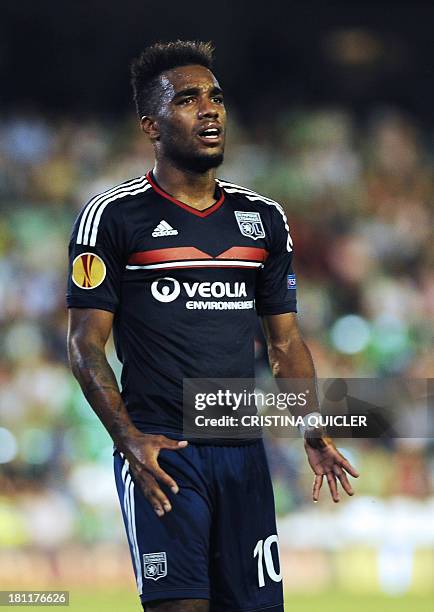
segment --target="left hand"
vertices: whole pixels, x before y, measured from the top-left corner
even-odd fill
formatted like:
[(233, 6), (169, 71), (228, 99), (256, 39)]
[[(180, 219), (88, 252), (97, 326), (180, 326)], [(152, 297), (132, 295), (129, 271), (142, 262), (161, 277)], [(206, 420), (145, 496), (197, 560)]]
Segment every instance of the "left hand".
[(326, 476), (332, 499), (337, 504), (340, 500), (337, 484), (338, 478), (343, 488), (348, 495), (352, 496), (354, 492), (348, 479), (347, 473), (356, 478), (360, 475), (344, 456), (338, 451), (331, 438), (322, 435), (322, 437), (310, 439), (306, 437), (304, 443), (309, 463), (315, 475), (312, 493), (312, 497), (314, 502), (318, 501), (321, 488), (324, 476)]

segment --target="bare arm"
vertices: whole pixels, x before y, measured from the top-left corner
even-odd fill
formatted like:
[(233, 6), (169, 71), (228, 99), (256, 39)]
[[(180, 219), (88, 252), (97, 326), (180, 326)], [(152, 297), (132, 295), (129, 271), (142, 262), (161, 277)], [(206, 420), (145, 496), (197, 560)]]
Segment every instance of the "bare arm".
[[(299, 407), (293, 411), (298, 415), (303, 416), (311, 412), (320, 410), (316, 390), (316, 378), (314, 366), (311, 354), (301, 335), (294, 312), (285, 314), (265, 316), (263, 321), (272, 372), (282, 390), (287, 391), (293, 390), (293, 386), (297, 382), (290, 383), (291, 387), (287, 388), (288, 383), (281, 379), (302, 379), (302, 385), (309, 389), (307, 405), (301, 409)], [(353, 490), (349, 482), (346, 472), (357, 478), (358, 473), (336, 448), (332, 440), (321, 431), (314, 431), (306, 429), (304, 443), (309, 463), (315, 474), (312, 497), (317, 502), (324, 476), (326, 476), (332, 498), (336, 502), (340, 500), (337, 485), (337, 478), (340, 482), (347, 495), (353, 495)]]
[(162, 448), (175, 450), (185, 447), (187, 443), (174, 441), (162, 436), (141, 433), (131, 421), (121, 396), (115, 376), (107, 360), (105, 346), (111, 331), (113, 322), (113, 313), (96, 309), (73, 309), (69, 309), (68, 344), (68, 352), (71, 369), (89, 403), (111, 436), (117, 448), (125, 454), (135, 477), (138, 481), (144, 493), (160, 517), (171, 508), (170, 502), (157, 483), (157, 479), (177, 493), (178, 487), (175, 481), (159, 467), (157, 460), (159, 452)]
[(310, 352), (301, 335), (294, 312), (285, 314), (265, 316), (263, 320), (264, 330), (267, 342), (268, 353), (273, 376), (277, 379), (278, 386), (286, 391), (286, 383), (283, 379), (302, 379), (302, 385), (308, 384), (309, 398), (307, 406), (303, 408), (298, 407), (293, 411), (297, 415), (303, 416), (318, 409), (318, 400), (316, 391), (315, 372), (313, 361)]
[(84, 395), (120, 450), (124, 450), (124, 441), (137, 432), (130, 419), (123, 402), (115, 376), (106, 358), (105, 347), (112, 328), (113, 314), (107, 311), (92, 309), (70, 309), (69, 314), (68, 343), (68, 355), (73, 374), (79, 383)]

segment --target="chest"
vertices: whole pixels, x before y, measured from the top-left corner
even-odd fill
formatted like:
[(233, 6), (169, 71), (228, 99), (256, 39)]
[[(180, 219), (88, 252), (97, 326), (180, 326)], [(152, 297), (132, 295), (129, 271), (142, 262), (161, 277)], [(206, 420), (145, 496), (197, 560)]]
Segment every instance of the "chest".
[(190, 267), (202, 268), (235, 268), (260, 269), (268, 257), (266, 219), (257, 211), (226, 203), (219, 209), (208, 215), (198, 215), (173, 204), (164, 202), (150, 205), (147, 209), (136, 210), (128, 217), (127, 227), (129, 231), (129, 249), (128, 266), (139, 266), (146, 270), (178, 269)]

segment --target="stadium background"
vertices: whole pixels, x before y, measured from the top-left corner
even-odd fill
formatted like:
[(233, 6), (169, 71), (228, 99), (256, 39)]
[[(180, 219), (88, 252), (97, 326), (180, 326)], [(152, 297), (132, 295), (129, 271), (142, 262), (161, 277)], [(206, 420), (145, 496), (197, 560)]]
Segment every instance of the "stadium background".
[[(197, 3), (101, 2), (97, 0), (69, 3), (23, 1), (2, 7), (0, 62), (2, 89), (0, 128), (0, 548), (0, 588), (69, 588), (73, 610), (135, 610), (136, 595), (111, 472), (111, 443), (69, 374), (65, 353), (66, 314), (64, 303), (67, 242), (73, 218), (89, 196), (129, 177), (140, 175), (151, 163), (151, 152), (137, 128), (128, 85), (128, 62), (145, 45), (158, 39), (187, 38), (212, 39), (217, 47), (216, 72), (224, 86), (231, 118), (226, 160), (220, 175), (274, 197), (286, 207), (296, 246), (301, 324), (320, 376), (378, 376), (433, 377), (432, 345), (434, 308), (433, 242), (433, 85), (432, 38), (434, 9), (426, 3), (323, 3), (243, 2)], [(401, 610), (426, 611), (434, 609), (434, 447), (431, 439), (342, 441), (341, 446), (363, 475), (356, 484), (357, 495), (334, 507), (325, 490), (318, 506), (310, 502), (311, 475), (298, 440), (269, 440), (268, 448), (276, 495), (288, 608), (296, 611)], [(263, 345), (257, 341), (258, 369), (264, 369)]]

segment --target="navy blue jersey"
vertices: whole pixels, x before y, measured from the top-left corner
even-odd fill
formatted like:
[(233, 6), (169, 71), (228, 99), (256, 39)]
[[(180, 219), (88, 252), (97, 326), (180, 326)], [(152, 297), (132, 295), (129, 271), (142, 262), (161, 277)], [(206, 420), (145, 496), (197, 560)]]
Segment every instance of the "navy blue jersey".
[(92, 198), (79, 215), (74, 227), (69, 249), (70, 263), (67, 300), (68, 307), (103, 309), (114, 313), (114, 336), (117, 353), (122, 365), (122, 396), (132, 420), (144, 432), (175, 433), (182, 432), (182, 382), (184, 378), (254, 378), (254, 337), (257, 315), (270, 315), (296, 311), (295, 281), (291, 265), (292, 243), (285, 213), (279, 204), (246, 188), (221, 180), (216, 181), (215, 204), (201, 211), (173, 198), (157, 185), (151, 174), (126, 182)]

